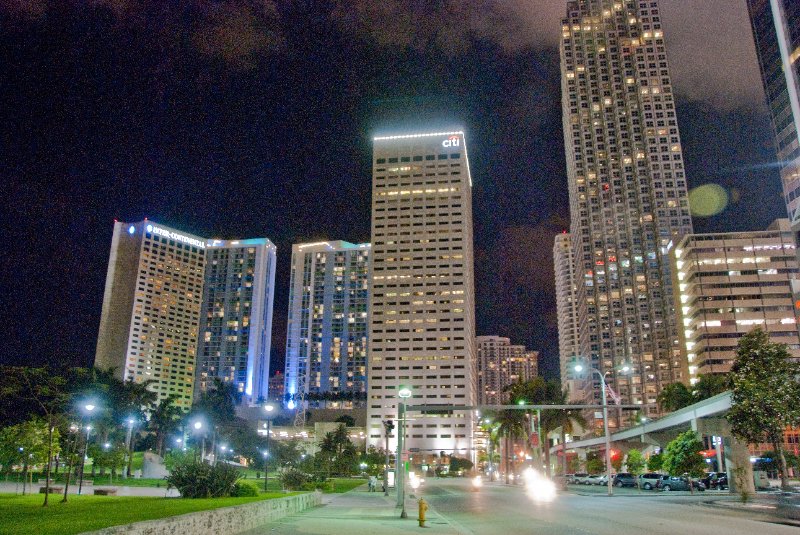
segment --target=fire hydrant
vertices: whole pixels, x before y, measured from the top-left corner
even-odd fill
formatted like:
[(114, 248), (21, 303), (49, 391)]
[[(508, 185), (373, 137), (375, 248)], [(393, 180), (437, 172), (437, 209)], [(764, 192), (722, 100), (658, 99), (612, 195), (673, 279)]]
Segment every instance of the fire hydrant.
[(418, 502), (418, 513), (419, 527), (425, 527), (426, 513), (428, 506), (425, 500), (421, 498)]

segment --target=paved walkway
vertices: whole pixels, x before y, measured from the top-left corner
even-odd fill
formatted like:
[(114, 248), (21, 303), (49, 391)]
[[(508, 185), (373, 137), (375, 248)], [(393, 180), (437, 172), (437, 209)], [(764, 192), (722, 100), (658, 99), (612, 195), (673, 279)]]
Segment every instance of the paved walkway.
[(400, 519), (400, 508), (396, 508), (396, 494), (390, 492), (390, 497), (384, 497), (382, 492), (367, 492), (366, 485), (343, 494), (327, 495), (323, 496), (323, 505), (307, 511), (286, 517), (261, 528), (247, 532), (243, 535), (301, 535), (305, 534), (324, 535), (358, 535), (363, 534), (386, 535), (407, 535), (416, 531), (428, 534), (442, 534), (453, 535), (459, 532), (433, 509), (428, 509), (425, 529), (419, 527), (417, 518), (418, 505), (415, 499), (407, 498), (406, 503), (407, 519)]

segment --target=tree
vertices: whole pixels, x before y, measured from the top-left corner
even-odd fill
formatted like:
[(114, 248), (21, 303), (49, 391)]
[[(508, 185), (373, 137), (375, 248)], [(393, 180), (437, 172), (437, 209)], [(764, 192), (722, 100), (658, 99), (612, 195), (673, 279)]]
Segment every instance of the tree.
[[(588, 424), (580, 411), (575, 409), (546, 409), (541, 411), (541, 420), (542, 433), (545, 438), (544, 450), (545, 454), (545, 464), (548, 478), (551, 474), (550, 449), (546, 437), (552, 432), (558, 429), (561, 429), (561, 445), (566, 444), (566, 434), (573, 434), (575, 429), (584, 427)], [(546, 387), (546, 393), (555, 397), (547, 399), (544, 403), (559, 405), (567, 404), (569, 395), (569, 391), (560, 389), (560, 383), (557, 390), (552, 386)], [(566, 463), (566, 449), (562, 450), (564, 463)]]
[[(497, 417), (497, 433), (504, 438), (503, 454), (502, 459), (505, 467), (506, 483), (510, 481), (510, 474), (513, 469), (513, 456), (512, 445), (513, 439), (526, 436), (526, 425), (525, 414), (521, 411), (513, 409), (507, 409), (500, 412)], [(509, 458), (510, 462), (511, 466), (509, 466)]]
[(788, 427), (796, 427), (800, 422), (800, 382), (800, 364), (792, 361), (785, 345), (771, 342), (767, 333), (757, 328), (741, 338), (737, 348), (736, 357), (731, 373), (732, 395), (732, 406), (726, 417), (735, 436), (751, 444), (770, 443), (777, 454), (780, 468), (782, 488), (788, 489), (787, 465), (783, 445), (783, 432)]
[(666, 385), (658, 395), (657, 402), (662, 411), (672, 412), (688, 406), (694, 403), (692, 393), (684, 383), (679, 382)]
[(176, 431), (180, 425), (180, 418), (183, 414), (183, 410), (174, 403), (178, 395), (171, 394), (159, 402), (150, 414), (149, 424), (150, 430), (154, 432), (156, 437), (156, 448), (158, 455), (163, 456), (164, 448), (164, 443), (166, 436)]
[(698, 402), (722, 393), (730, 389), (730, 380), (727, 374), (703, 374), (698, 376), (698, 381), (692, 386), (692, 394), (694, 402)]
[(47, 422), (39, 418), (35, 418), (26, 422), (7, 427), (0, 430), (0, 459), (5, 466), (21, 465), (23, 469), (23, 495), (25, 494), (28, 480), (34, 466), (41, 465), (50, 461), (54, 453), (58, 453), (58, 430), (50, 428)]
[(605, 467), (604, 461), (602, 460), (597, 452), (591, 452), (587, 454), (586, 467), (587, 472), (591, 474), (598, 474), (604, 471)]
[(644, 471), (646, 463), (645, 459), (640, 450), (632, 449), (627, 452), (626, 464), (628, 472), (637, 477), (637, 487), (638, 485), (638, 476)]
[(663, 468), (664, 458), (663, 453), (657, 453), (650, 456), (647, 461), (647, 469), (652, 472), (660, 472)]
[(690, 478), (690, 489), (693, 493), (693, 486), (691, 482), (691, 477), (699, 477), (703, 475), (705, 470), (706, 464), (704, 458), (700, 453), (704, 448), (702, 441), (696, 431), (689, 430), (679, 435), (672, 441), (668, 443), (664, 455), (663, 467), (668, 474), (677, 476), (678, 475), (688, 474)]
[(66, 387), (66, 380), (48, 368), (17, 368), (17, 373), (9, 376), (0, 389), (0, 398), (22, 400), (35, 409), (33, 414), (37, 414), (43, 418), (47, 429), (46, 481), (43, 506), (47, 506), (49, 501), (52, 459), (58, 454), (58, 437), (57, 426), (64, 423), (63, 417), (69, 397)]
[(343, 415), (338, 417), (335, 421), (335, 422), (339, 423), (343, 423), (348, 427), (354, 427), (355, 425), (355, 419), (350, 415)]
[(333, 473), (340, 475), (349, 476), (355, 473), (358, 461), (358, 456), (355, 446), (350, 439), (345, 425), (341, 423), (335, 431), (326, 433), (320, 444), (320, 449), (316, 456), (318, 462), (318, 466), (327, 472), (328, 478)]

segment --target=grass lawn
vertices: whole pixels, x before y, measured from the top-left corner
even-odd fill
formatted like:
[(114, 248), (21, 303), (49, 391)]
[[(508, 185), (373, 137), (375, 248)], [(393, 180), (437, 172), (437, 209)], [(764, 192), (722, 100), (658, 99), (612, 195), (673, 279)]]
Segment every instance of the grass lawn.
[(346, 492), (366, 483), (368, 483), (366, 479), (338, 478), (332, 478), (334, 485), (334, 489), (333, 493), (342, 493)]
[(178, 515), (198, 511), (243, 504), (259, 500), (285, 497), (294, 493), (267, 493), (258, 497), (202, 499), (84, 496), (70, 495), (68, 503), (64, 504), (59, 503), (60, 496), (55, 495), (51, 496), (51, 504), (46, 508), (42, 507), (43, 495), (22, 496), (7, 494), (0, 494), (0, 533), (7, 535), (70, 535), (111, 526)]

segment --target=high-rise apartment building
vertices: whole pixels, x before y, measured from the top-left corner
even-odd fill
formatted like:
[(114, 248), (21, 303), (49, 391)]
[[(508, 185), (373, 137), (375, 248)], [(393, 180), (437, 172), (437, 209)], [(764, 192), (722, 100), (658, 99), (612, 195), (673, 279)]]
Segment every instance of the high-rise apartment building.
[(781, 166), (780, 171), (784, 196), (789, 216), (797, 232), (800, 222), (800, 151), (800, 3), (795, 0), (747, 0), (753, 34), (768, 106), (770, 110), (775, 139), (776, 152)]
[(246, 403), (254, 404), (268, 397), (268, 387), (276, 253), (276, 247), (266, 238), (236, 240), (211, 240), (207, 241), (204, 290), (200, 318), (200, 332), (198, 344), (195, 389), (197, 393), (205, 392), (215, 378), (234, 384)]
[(288, 405), (293, 409), (300, 398), (304, 400), (304, 406), (317, 405), (323, 400), (327, 406), (349, 406), (366, 395), (370, 243), (355, 244), (343, 241), (294, 244), (292, 250), (285, 370), (285, 393), (293, 396)]
[(563, 388), (567, 390), (569, 395), (568, 399), (574, 401), (584, 401), (591, 393), (587, 387), (587, 381), (583, 380), (580, 374), (573, 371), (573, 367), (579, 359), (580, 348), (579, 325), (576, 272), (574, 264), (571, 237), (569, 233), (564, 232), (555, 236), (553, 252), (559, 341), (559, 351), (560, 373)]
[[(476, 389), (471, 181), (464, 134), (460, 131), (424, 132), (375, 137), (373, 141), (372, 218), (372, 254), (370, 306), (370, 339), (368, 417), (368, 443), (383, 447), (383, 420), (397, 418), (399, 390), (404, 386), (411, 390), (410, 404), (474, 405)], [(472, 456), (473, 416), (469, 411), (444, 411), (438, 414), (415, 414), (407, 426), (406, 445), (428, 455), (443, 451)]]
[(800, 360), (800, 337), (790, 283), (798, 271), (795, 246), (788, 218), (775, 221), (766, 231), (702, 234), (691, 234), (684, 237), (672, 251), (677, 283), (675, 289), (680, 305), (679, 309), (682, 327), (681, 341), (688, 365), (689, 379), (693, 384), (701, 374), (720, 374), (730, 372), (740, 338), (757, 326), (768, 332), (772, 341), (787, 344), (792, 355)]
[[(578, 356), (607, 376), (610, 385), (626, 404), (651, 404), (644, 413), (656, 414), (656, 395), (666, 384), (684, 380), (671, 284), (669, 247), (682, 236), (692, 231), (681, 146), (660, 12), (657, 1), (605, 0), (570, 0), (562, 23), (561, 54), (563, 118), (570, 204), (570, 226), (577, 293), (580, 344)], [(594, 398), (600, 400), (599, 380), (593, 375)], [(624, 364), (633, 368), (632, 375), (618, 372)], [(619, 425), (614, 416), (611, 426)]]
[(538, 373), (538, 351), (528, 351), (524, 345), (512, 345), (509, 338), (494, 336), (477, 336), (476, 340), (477, 358), (477, 396), (479, 405), (493, 405), (509, 403), (510, 394), (504, 389), (514, 383), (527, 381), (536, 377)]
[(174, 403), (186, 410), (191, 408), (201, 301), (203, 292), (206, 240), (196, 236), (146, 220), (138, 223), (115, 222), (105, 288), (95, 360), (95, 366), (115, 369), (119, 378), (140, 383), (151, 381), (149, 388), (157, 394), (160, 400), (172, 395), (177, 396)]

